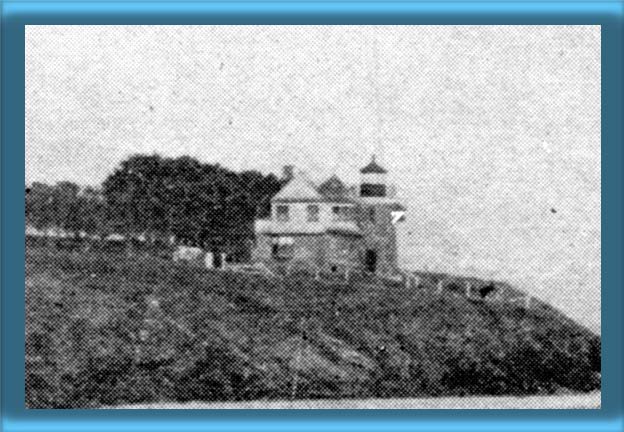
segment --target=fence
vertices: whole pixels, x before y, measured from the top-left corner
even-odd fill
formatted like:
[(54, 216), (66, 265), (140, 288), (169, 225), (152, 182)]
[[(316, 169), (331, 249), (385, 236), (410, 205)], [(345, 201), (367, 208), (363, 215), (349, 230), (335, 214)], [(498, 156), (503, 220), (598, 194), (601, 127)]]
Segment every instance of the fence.
[(438, 295), (449, 292), (456, 296), (462, 296), (472, 301), (497, 303), (518, 304), (528, 310), (534, 303), (533, 297), (527, 294), (515, 292), (501, 283), (481, 281), (442, 275), (434, 284), (423, 282), (424, 276), (415, 272), (400, 270), (395, 274), (377, 274), (367, 271), (364, 267), (344, 262), (331, 262), (322, 267), (308, 261), (298, 260), (285, 264), (270, 266), (264, 263), (246, 264), (228, 264), (220, 270), (259, 275), (273, 278), (296, 277), (309, 277), (322, 284), (341, 285), (346, 285), (357, 279), (358, 285), (372, 285), (376, 286), (381, 282), (389, 283), (408, 290), (427, 289)]

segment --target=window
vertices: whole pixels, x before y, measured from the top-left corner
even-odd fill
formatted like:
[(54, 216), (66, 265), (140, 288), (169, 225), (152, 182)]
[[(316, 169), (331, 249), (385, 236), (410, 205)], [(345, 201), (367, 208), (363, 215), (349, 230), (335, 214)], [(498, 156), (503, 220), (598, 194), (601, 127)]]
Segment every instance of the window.
[(317, 205), (308, 205), (307, 208), (307, 221), (310, 222), (318, 222), (319, 220), (319, 206)]
[(278, 237), (274, 239), (272, 247), (272, 255), (274, 259), (279, 260), (288, 260), (293, 258), (294, 254), (294, 242), (293, 238), (289, 237)]
[(335, 221), (349, 221), (353, 219), (353, 215), (352, 208), (348, 206), (333, 206), (332, 209), (332, 219)]
[(360, 192), (361, 197), (381, 197), (386, 196), (386, 186), (382, 184), (370, 184), (366, 183), (361, 185)]
[(284, 205), (278, 205), (276, 208), (276, 217), (277, 221), (288, 221), (289, 219), (289, 207)]
[(375, 221), (375, 209), (374, 207), (370, 207), (368, 210), (368, 218), (371, 223), (374, 223)]

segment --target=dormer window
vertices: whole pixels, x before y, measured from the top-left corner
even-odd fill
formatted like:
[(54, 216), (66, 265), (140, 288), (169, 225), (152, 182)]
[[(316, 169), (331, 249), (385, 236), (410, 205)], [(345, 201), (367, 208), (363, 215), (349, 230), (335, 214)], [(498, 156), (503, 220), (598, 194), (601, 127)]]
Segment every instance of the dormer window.
[(310, 222), (318, 222), (319, 220), (319, 206), (317, 205), (308, 205), (307, 208), (307, 221)]
[(282, 222), (290, 221), (289, 220), (289, 207), (286, 205), (277, 205), (276, 208), (276, 220)]

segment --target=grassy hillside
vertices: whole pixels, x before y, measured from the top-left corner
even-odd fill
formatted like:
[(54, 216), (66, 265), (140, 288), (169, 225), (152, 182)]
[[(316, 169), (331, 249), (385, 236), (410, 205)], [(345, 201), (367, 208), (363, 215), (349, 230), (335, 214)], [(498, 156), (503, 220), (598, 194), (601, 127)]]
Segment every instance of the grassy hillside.
[(445, 275), (421, 274), (421, 286), (412, 288), (368, 276), (356, 276), (347, 283), (321, 283), (303, 275), (281, 279), (255, 275), (213, 271), (148, 256), (129, 259), (117, 254), (53, 252), (30, 247), (26, 259), (26, 394), (28, 407), (82, 407), (167, 401), (222, 401), (263, 399), (366, 398), (512, 394), (518, 395), (592, 391), (600, 388), (600, 338), (547, 305), (536, 302), (528, 309), (509, 303), (472, 300), (460, 293), (461, 278), (456, 278), (439, 294), (436, 289), (439, 279), (451, 280)]

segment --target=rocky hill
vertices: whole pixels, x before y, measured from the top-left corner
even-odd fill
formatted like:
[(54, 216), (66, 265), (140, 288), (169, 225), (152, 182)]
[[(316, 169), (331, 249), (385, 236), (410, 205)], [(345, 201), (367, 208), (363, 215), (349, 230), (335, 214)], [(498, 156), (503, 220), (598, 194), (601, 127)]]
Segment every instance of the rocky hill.
[[(26, 397), (29, 408), (61, 408), (160, 402), (257, 400), (262, 399), (367, 398), (480, 395), (520, 395), (594, 391), (600, 388), (600, 338), (544, 303), (505, 302), (504, 295), (515, 296), (522, 294), (503, 284), (496, 284), (499, 300), (489, 295), (492, 283), (438, 274), (419, 273), (418, 283), (408, 285), (367, 275), (351, 275), (347, 283), (342, 276), (324, 275), (320, 281), (302, 273), (283, 277), (210, 270), (145, 255), (131, 259), (117, 254), (60, 252), (30, 247), (26, 259)], [(466, 295), (465, 284), (470, 281), (476, 295)]]

